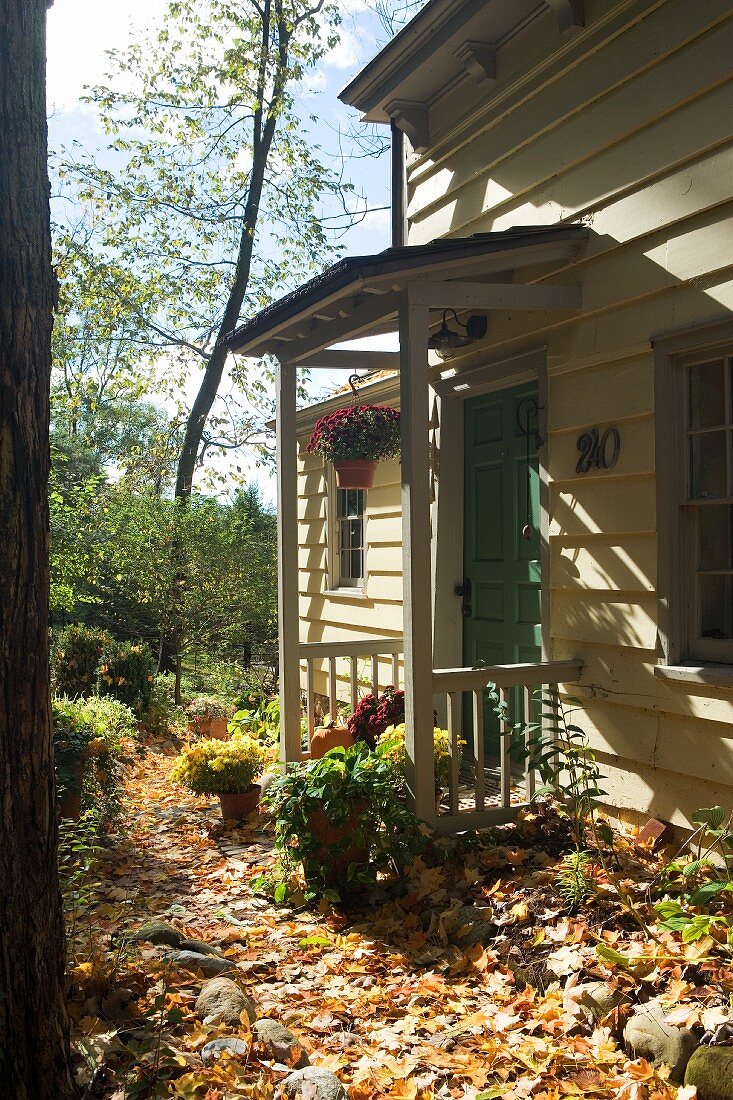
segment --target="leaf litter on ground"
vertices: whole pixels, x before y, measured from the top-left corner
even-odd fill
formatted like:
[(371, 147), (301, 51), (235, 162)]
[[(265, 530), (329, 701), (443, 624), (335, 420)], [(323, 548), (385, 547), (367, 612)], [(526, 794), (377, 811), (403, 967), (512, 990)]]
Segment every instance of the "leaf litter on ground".
[[(275, 1018), (295, 1033), (313, 1065), (336, 1073), (351, 1100), (494, 1100), (551, 1100), (575, 1096), (640, 1100), (685, 1100), (690, 1091), (669, 1083), (667, 1071), (625, 1055), (619, 1036), (631, 1005), (663, 993), (673, 1024), (718, 1030), (729, 1021), (733, 975), (711, 940), (685, 945), (668, 931), (651, 940), (618, 900), (618, 883), (642, 906), (659, 860), (628, 833), (617, 841), (622, 868), (598, 872), (598, 891), (581, 908), (570, 912), (555, 886), (566, 841), (562, 823), (540, 807), (492, 835), (437, 840), (426, 856), (416, 859), (404, 884), (379, 883), (369, 896), (340, 910), (329, 906), (289, 909), (251, 892), (250, 881), (271, 869), (275, 858), (271, 823), (264, 812), (237, 826), (220, 821), (215, 801), (189, 796), (169, 783), (171, 760), (160, 745), (137, 760), (126, 776), (122, 816), (111, 831), (95, 874), (98, 885), (80, 920), (69, 968), (69, 1005), (81, 1079), (89, 1097), (274, 1100), (292, 1067), (278, 1062), (252, 1041), (245, 1012), (238, 1026), (201, 1022), (193, 1007), (205, 978), (176, 964), (170, 947), (132, 941), (129, 934), (151, 920), (167, 921), (187, 940), (201, 940), (234, 966), (227, 974), (257, 1003), (260, 1016)], [(601, 982), (624, 993), (624, 1003), (603, 1019), (569, 1009), (562, 994), (583, 982)], [(244, 1038), (247, 1053), (202, 1061), (201, 1050), (215, 1038)]]

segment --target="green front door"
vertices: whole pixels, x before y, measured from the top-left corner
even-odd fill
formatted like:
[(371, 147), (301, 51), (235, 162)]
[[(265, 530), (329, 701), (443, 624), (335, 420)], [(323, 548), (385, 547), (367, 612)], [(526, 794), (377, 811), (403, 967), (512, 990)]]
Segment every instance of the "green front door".
[[(464, 665), (469, 666), (537, 661), (541, 659), (541, 607), (539, 485), (536, 430), (537, 386), (532, 383), (466, 400), (465, 409), (464, 578)], [(495, 716), (486, 709), (487, 752), (492, 751), (498, 731)]]

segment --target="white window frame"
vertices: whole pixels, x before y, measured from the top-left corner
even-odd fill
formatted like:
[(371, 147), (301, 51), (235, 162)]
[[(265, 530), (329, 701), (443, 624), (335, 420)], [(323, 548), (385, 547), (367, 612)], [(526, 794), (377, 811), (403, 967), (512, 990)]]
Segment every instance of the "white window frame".
[[(655, 341), (656, 474), (658, 509), (658, 579), (660, 662), (662, 666), (694, 665), (726, 668), (733, 664), (733, 639), (712, 639), (698, 636), (699, 611), (695, 578), (699, 562), (698, 514), (706, 503), (692, 499), (688, 450), (689, 368), (717, 359), (733, 360), (733, 323), (724, 323)], [(729, 477), (733, 477), (733, 417), (730, 367), (728, 371), (725, 418)], [(733, 496), (713, 498), (716, 504), (731, 503)]]
[(331, 467), (328, 477), (328, 495), (327, 512), (328, 534), (328, 590), (342, 595), (363, 596), (366, 592), (368, 572), (367, 560), (368, 552), (368, 490), (361, 490), (364, 494), (364, 505), (362, 515), (362, 551), (363, 575), (360, 579), (353, 578), (354, 583), (350, 583), (342, 577), (340, 564), (341, 560), (340, 543), (342, 521), (338, 514), (338, 491), (334, 471)]

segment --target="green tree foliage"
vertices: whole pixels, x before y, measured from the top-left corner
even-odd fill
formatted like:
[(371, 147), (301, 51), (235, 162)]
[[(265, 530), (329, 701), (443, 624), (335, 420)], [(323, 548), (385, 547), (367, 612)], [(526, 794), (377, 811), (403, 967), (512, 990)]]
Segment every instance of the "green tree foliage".
[[(114, 169), (76, 152), (60, 169), (70, 182), (71, 194), (85, 204), (88, 232), (76, 231), (65, 238), (70, 285), (85, 284), (99, 306), (91, 335), (106, 348), (92, 371), (126, 380), (128, 355), (151, 354), (177, 365), (196, 364), (202, 371), (198, 392), (188, 413), (178, 459), (175, 496), (186, 501), (191, 493), (195, 467), (207, 449), (258, 442), (267, 387), (261, 371), (237, 376), (244, 396), (240, 408), (226, 410), (227, 432), (209, 420), (228, 358), (225, 339), (242, 317), (263, 306), (274, 293), (319, 271), (334, 247), (319, 215), (324, 202), (340, 202), (347, 188), (326, 164), (297, 113), (293, 92), (336, 39), (339, 5), (325, 0), (176, 0), (169, 4), (160, 28), (145, 41), (112, 53), (109, 84), (92, 89), (89, 99), (97, 108), (114, 156)], [(69, 347), (84, 347), (88, 330), (83, 307), (58, 338)]]

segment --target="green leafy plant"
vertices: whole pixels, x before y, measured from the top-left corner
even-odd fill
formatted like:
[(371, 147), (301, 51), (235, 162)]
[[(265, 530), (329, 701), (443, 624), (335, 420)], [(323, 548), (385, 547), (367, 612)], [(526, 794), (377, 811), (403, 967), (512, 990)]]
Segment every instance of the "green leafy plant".
[[(377, 744), (384, 757), (392, 762), (404, 783), (406, 756), (406, 727), (404, 722), (397, 725), (387, 727), (378, 739)], [(449, 786), (451, 773), (451, 756), (450, 735), (447, 730), (435, 727), (433, 733), (435, 777), (435, 786), (438, 790)], [(461, 741), (459, 745), (466, 744)]]
[[(720, 806), (697, 809), (691, 818), (696, 828), (673, 860), (665, 866), (658, 879), (669, 895), (655, 904), (654, 908), (663, 929), (680, 932), (684, 942), (692, 942), (706, 935), (711, 935), (718, 940), (723, 939), (729, 948), (733, 948), (733, 813)], [(685, 854), (691, 854), (693, 859), (684, 859)]]
[(89, 752), (89, 746), (95, 734), (91, 718), (82, 702), (62, 696), (52, 701), (53, 744), (57, 786), (60, 791), (75, 789), (79, 783), (84, 762)]
[[(344, 888), (374, 881), (378, 873), (390, 870), (400, 872), (414, 857), (424, 844), (415, 818), (399, 795), (401, 780), (394, 762), (378, 747), (373, 753), (362, 741), (348, 748), (333, 748), (320, 759), (291, 765), (285, 774), (274, 781), (267, 793), (266, 800), (274, 815), (276, 845), (283, 861), (301, 863), (307, 887), (306, 896), (310, 901), (320, 895), (336, 901)], [(324, 832), (335, 831), (332, 839), (324, 841)], [(358, 857), (346, 863), (349, 849)]]
[(81, 789), (84, 807), (96, 806), (103, 820), (107, 820), (115, 816), (119, 810), (118, 791), (127, 741), (137, 736), (137, 722), (135, 716), (128, 707), (111, 697), (92, 697), (88, 699), (70, 699), (62, 697), (52, 701), (52, 718), (54, 733), (54, 751), (57, 785), (61, 791)]
[(550, 795), (554, 798), (567, 816), (576, 851), (581, 852), (587, 847), (587, 831), (589, 827), (597, 848), (600, 840), (613, 843), (613, 835), (608, 825), (597, 818), (601, 802), (606, 793), (602, 786), (604, 779), (586, 734), (581, 727), (569, 721), (566, 703), (579, 707), (579, 702), (573, 699), (563, 700), (556, 689), (540, 689), (534, 693), (540, 712), (535, 720), (515, 725), (512, 755), (522, 757), (528, 766), (538, 772), (542, 784), (535, 792), (534, 798)]
[(231, 718), (228, 724), (228, 730), (233, 737), (237, 737), (246, 734), (263, 741), (269, 745), (274, 745), (279, 741), (280, 727), (280, 702), (278, 697), (272, 698), (262, 697), (251, 700), (252, 705), (238, 709)]
[(154, 675), (154, 663), (151, 651), (145, 643), (119, 642), (113, 644), (101, 658), (99, 688), (100, 694), (113, 696), (129, 707), (138, 715), (143, 715), (150, 703), (152, 686)]
[(592, 853), (586, 850), (573, 850), (564, 856), (558, 875), (557, 884), (558, 891), (564, 899), (570, 909), (575, 909), (595, 893), (596, 889), (595, 867)]
[(189, 788), (195, 794), (218, 795), (224, 793), (245, 793), (262, 773), (267, 757), (265, 749), (261, 743), (250, 737), (243, 735), (228, 741), (214, 740), (202, 740), (184, 749), (172, 769), (171, 780)]
[(387, 406), (357, 405), (331, 413), (318, 420), (308, 445), (308, 452), (318, 454), (327, 461), (334, 462), (354, 460), (379, 460), (389, 458), (399, 458), (401, 449), (400, 416), (398, 411)]
[(88, 627), (82, 624), (74, 624), (54, 635), (51, 651), (52, 674), (56, 692), (60, 695), (72, 698), (90, 696), (94, 691), (97, 684), (99, 667), (103, 654), (113, 646), (113, 639), (107, 631)]

